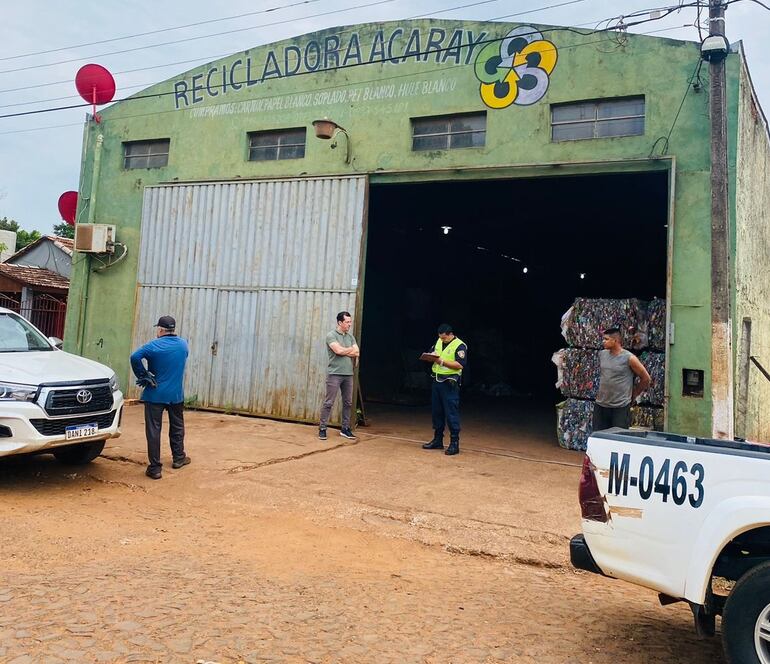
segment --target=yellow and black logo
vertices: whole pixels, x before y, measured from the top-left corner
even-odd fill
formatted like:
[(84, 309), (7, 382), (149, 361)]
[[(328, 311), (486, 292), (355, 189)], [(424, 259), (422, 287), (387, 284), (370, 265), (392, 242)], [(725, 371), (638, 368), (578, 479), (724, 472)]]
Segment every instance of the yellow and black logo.
[(550, 80), (550, 75), (556, 67), (558, 56), (557, 48), (553, 43), (545, 39), (541, 33), (531, 26), (520, 26), (510, 31), (501, 42), (495, 41), (486, 45), (479, 53), (475, 62), (475, 73), (480, 82), (480, 96), (487, 106), (494, 109), (502, 109), (514, 104), (525, 106), (537, 103), (547, 92)]

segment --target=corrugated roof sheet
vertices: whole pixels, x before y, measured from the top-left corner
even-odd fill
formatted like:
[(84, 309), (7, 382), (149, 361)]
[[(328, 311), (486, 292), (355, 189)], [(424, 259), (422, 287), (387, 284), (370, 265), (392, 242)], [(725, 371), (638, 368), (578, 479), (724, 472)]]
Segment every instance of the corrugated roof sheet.
[(5, 263), (0, 263), (0, 274), (29, 286), (33, 286), (66, 290), (69, 288), (69, 280), (62, 276), (49, 270), (37, 267), (17, 265)]

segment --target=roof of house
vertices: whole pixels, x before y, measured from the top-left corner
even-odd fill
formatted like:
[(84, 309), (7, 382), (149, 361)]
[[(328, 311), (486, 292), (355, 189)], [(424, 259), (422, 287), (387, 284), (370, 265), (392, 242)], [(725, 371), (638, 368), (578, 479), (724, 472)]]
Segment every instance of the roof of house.
[(0, 263), (0, 274), (14, 280), (29, 286), (65, 290), (69, 289), (69, 279), (47, 269), (37, 267)]
[(73, 256), (74, 244), (74, 240), (72, 239), (51, 235), (44, 235), (35, 241), (24, 247), (8, 258), (6, 262), (14, 262), (19, 258), (23, 256), (37, 246), (45, 242), (51, 242), (57, 247), (69, 256)]
[(61, 237), (55, 236), (45, 236), (53, 241), (55, 245), (59, 246), (60, 248), (71, 256), (73, 254), (74, 246), (74, 239), (70, 238)]

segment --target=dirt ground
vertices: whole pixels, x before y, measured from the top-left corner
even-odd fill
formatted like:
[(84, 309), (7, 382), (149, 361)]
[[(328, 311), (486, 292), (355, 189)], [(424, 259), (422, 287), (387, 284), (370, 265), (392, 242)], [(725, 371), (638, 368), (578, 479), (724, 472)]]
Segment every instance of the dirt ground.
[(564, 451), (534, 434), (512, 440), (505, 430), (479, 426), (465, 434), (462, 453), (456, 457), (420, 450), (428, 419), (423, 411), (378, 412), (372, 427), (360, 428), (358, 442), (347, 442), (332, 431), (328, 443), (317, 441), (315, 427), (202, 412), (187, 412), (187, 449), (194, 463), (176, 472), (167, 461), (161, 482), (144, 477), (143, 409), (129, 406), (124, 415), (122, 438), (110, 442), (103, 457), (86, 467), (63, 467), (48, 456), (0, 461), (0, 662), (19, 664), (71, 662), (405, 662), (722, 663), (719, 639), (698, 640), (687, 605), (659, 606), (654, 592), (572, 569), (568, 560), (568, 539), (581, 529), (576, 494), (581, 454)]

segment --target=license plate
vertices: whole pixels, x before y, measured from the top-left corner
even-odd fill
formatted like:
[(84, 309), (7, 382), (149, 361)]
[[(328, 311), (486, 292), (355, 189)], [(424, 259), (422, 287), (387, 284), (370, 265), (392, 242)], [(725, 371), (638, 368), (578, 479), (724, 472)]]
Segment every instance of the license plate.
[(91, 423), (82, 425), (68, 426), (65, 429), (65, 439), (68, 440), (80, 439), (95, 435), (98, 433), (98, 427), (97, 423)]

